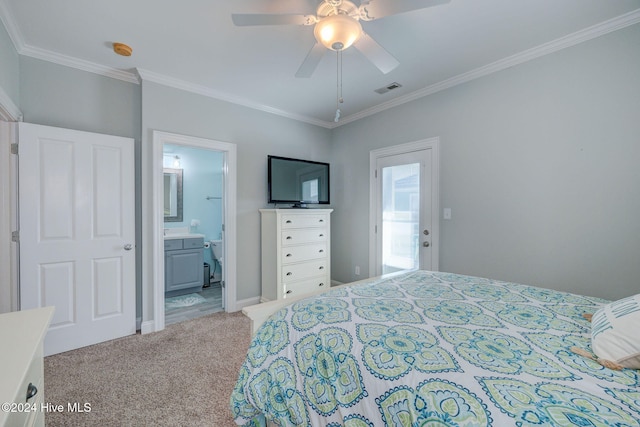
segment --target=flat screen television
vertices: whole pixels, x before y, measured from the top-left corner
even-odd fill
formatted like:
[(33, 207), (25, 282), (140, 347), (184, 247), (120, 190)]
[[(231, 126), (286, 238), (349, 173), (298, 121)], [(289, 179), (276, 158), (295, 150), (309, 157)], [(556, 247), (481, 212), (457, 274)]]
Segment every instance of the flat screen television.
[(330, 165), (327, 163), (268, 155), (268, 203), (281, 204), (291, 204), (295, 207), (307, 207), (307, 204), (330, 204)]

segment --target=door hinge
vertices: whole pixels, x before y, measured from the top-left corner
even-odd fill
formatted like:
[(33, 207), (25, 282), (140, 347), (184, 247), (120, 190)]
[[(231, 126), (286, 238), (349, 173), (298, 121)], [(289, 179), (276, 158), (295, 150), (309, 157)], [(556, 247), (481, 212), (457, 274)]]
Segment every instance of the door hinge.
[(377, 178), (377, 174), (378, 176), (377, 170), (377, 168), (374, 172), (374, 178), (378, 179)]
[(17, 155), (19, 150), (18, 147), (18, 143), (12, 143), (10, 146), (10, 150), (11, 154), (13, 154)]
[(223, 231), (224, 233), (225, 229), (225, 224), (222, 224), (221, 227), (221, 231)]
[(19, 242), (19, 231), (12, 231), (11, 236), (12, 243), (13, 242)]

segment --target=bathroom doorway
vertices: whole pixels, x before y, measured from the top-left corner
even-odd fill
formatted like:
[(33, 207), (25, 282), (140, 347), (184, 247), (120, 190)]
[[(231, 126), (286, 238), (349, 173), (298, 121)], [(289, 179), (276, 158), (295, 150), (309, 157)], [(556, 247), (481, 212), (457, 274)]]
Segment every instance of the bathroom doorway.
[(156, 331), (163, 329), (166, 325), (219, 311), (235, 311), (235, 187), (236, 148), (234, 144), (155, 131), (153, 136), (154, 154), (154, 229), (156, 235), (154, 249), (154, 322)]
[(222, 151), (178, 144), (164, 143), (163, 148), (164, 200), (165, 279), (165, 325), (172, 324), (224, 310), (224, 293), (225, 289), (223, 240), (224, 222), (224, 159), (226, 154)]

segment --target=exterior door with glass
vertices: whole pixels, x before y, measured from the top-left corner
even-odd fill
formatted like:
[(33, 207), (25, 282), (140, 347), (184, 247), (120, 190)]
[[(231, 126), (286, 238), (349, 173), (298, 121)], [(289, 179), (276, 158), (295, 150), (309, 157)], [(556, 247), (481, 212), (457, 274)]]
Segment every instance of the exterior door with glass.
[(380, 275), (399, 271), (417, 269), (438, 270), (437, 241), (437, 176), (434, 180), (434, 148), (422, 148), (395, 154), (381, 155), (376, 158), (374, 178), (376, 182), (375, 246), (376, 250), (375, 261), (375, 274)]

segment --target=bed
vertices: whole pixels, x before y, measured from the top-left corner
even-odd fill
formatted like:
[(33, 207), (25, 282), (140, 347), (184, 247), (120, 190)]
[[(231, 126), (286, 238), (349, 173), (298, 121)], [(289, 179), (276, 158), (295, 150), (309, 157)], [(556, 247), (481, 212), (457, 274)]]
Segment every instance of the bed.
[(334, 288), (327, 292), (295, 301), (271, 315), (255, 332), (231, 398), (231, 406), (236, 423), (240, 425), (261, 426), (267, 423), (283, 426), (345, 426), (349, 427), (400, 426), (640, 426), (640, 371), (632, 369), (612, 370), (571, 351), (572, 347), (589, 349), (591, 324), (582, 315), (593, 312), (608, 301), (524, 285), (442, 272), (414, 271)]

